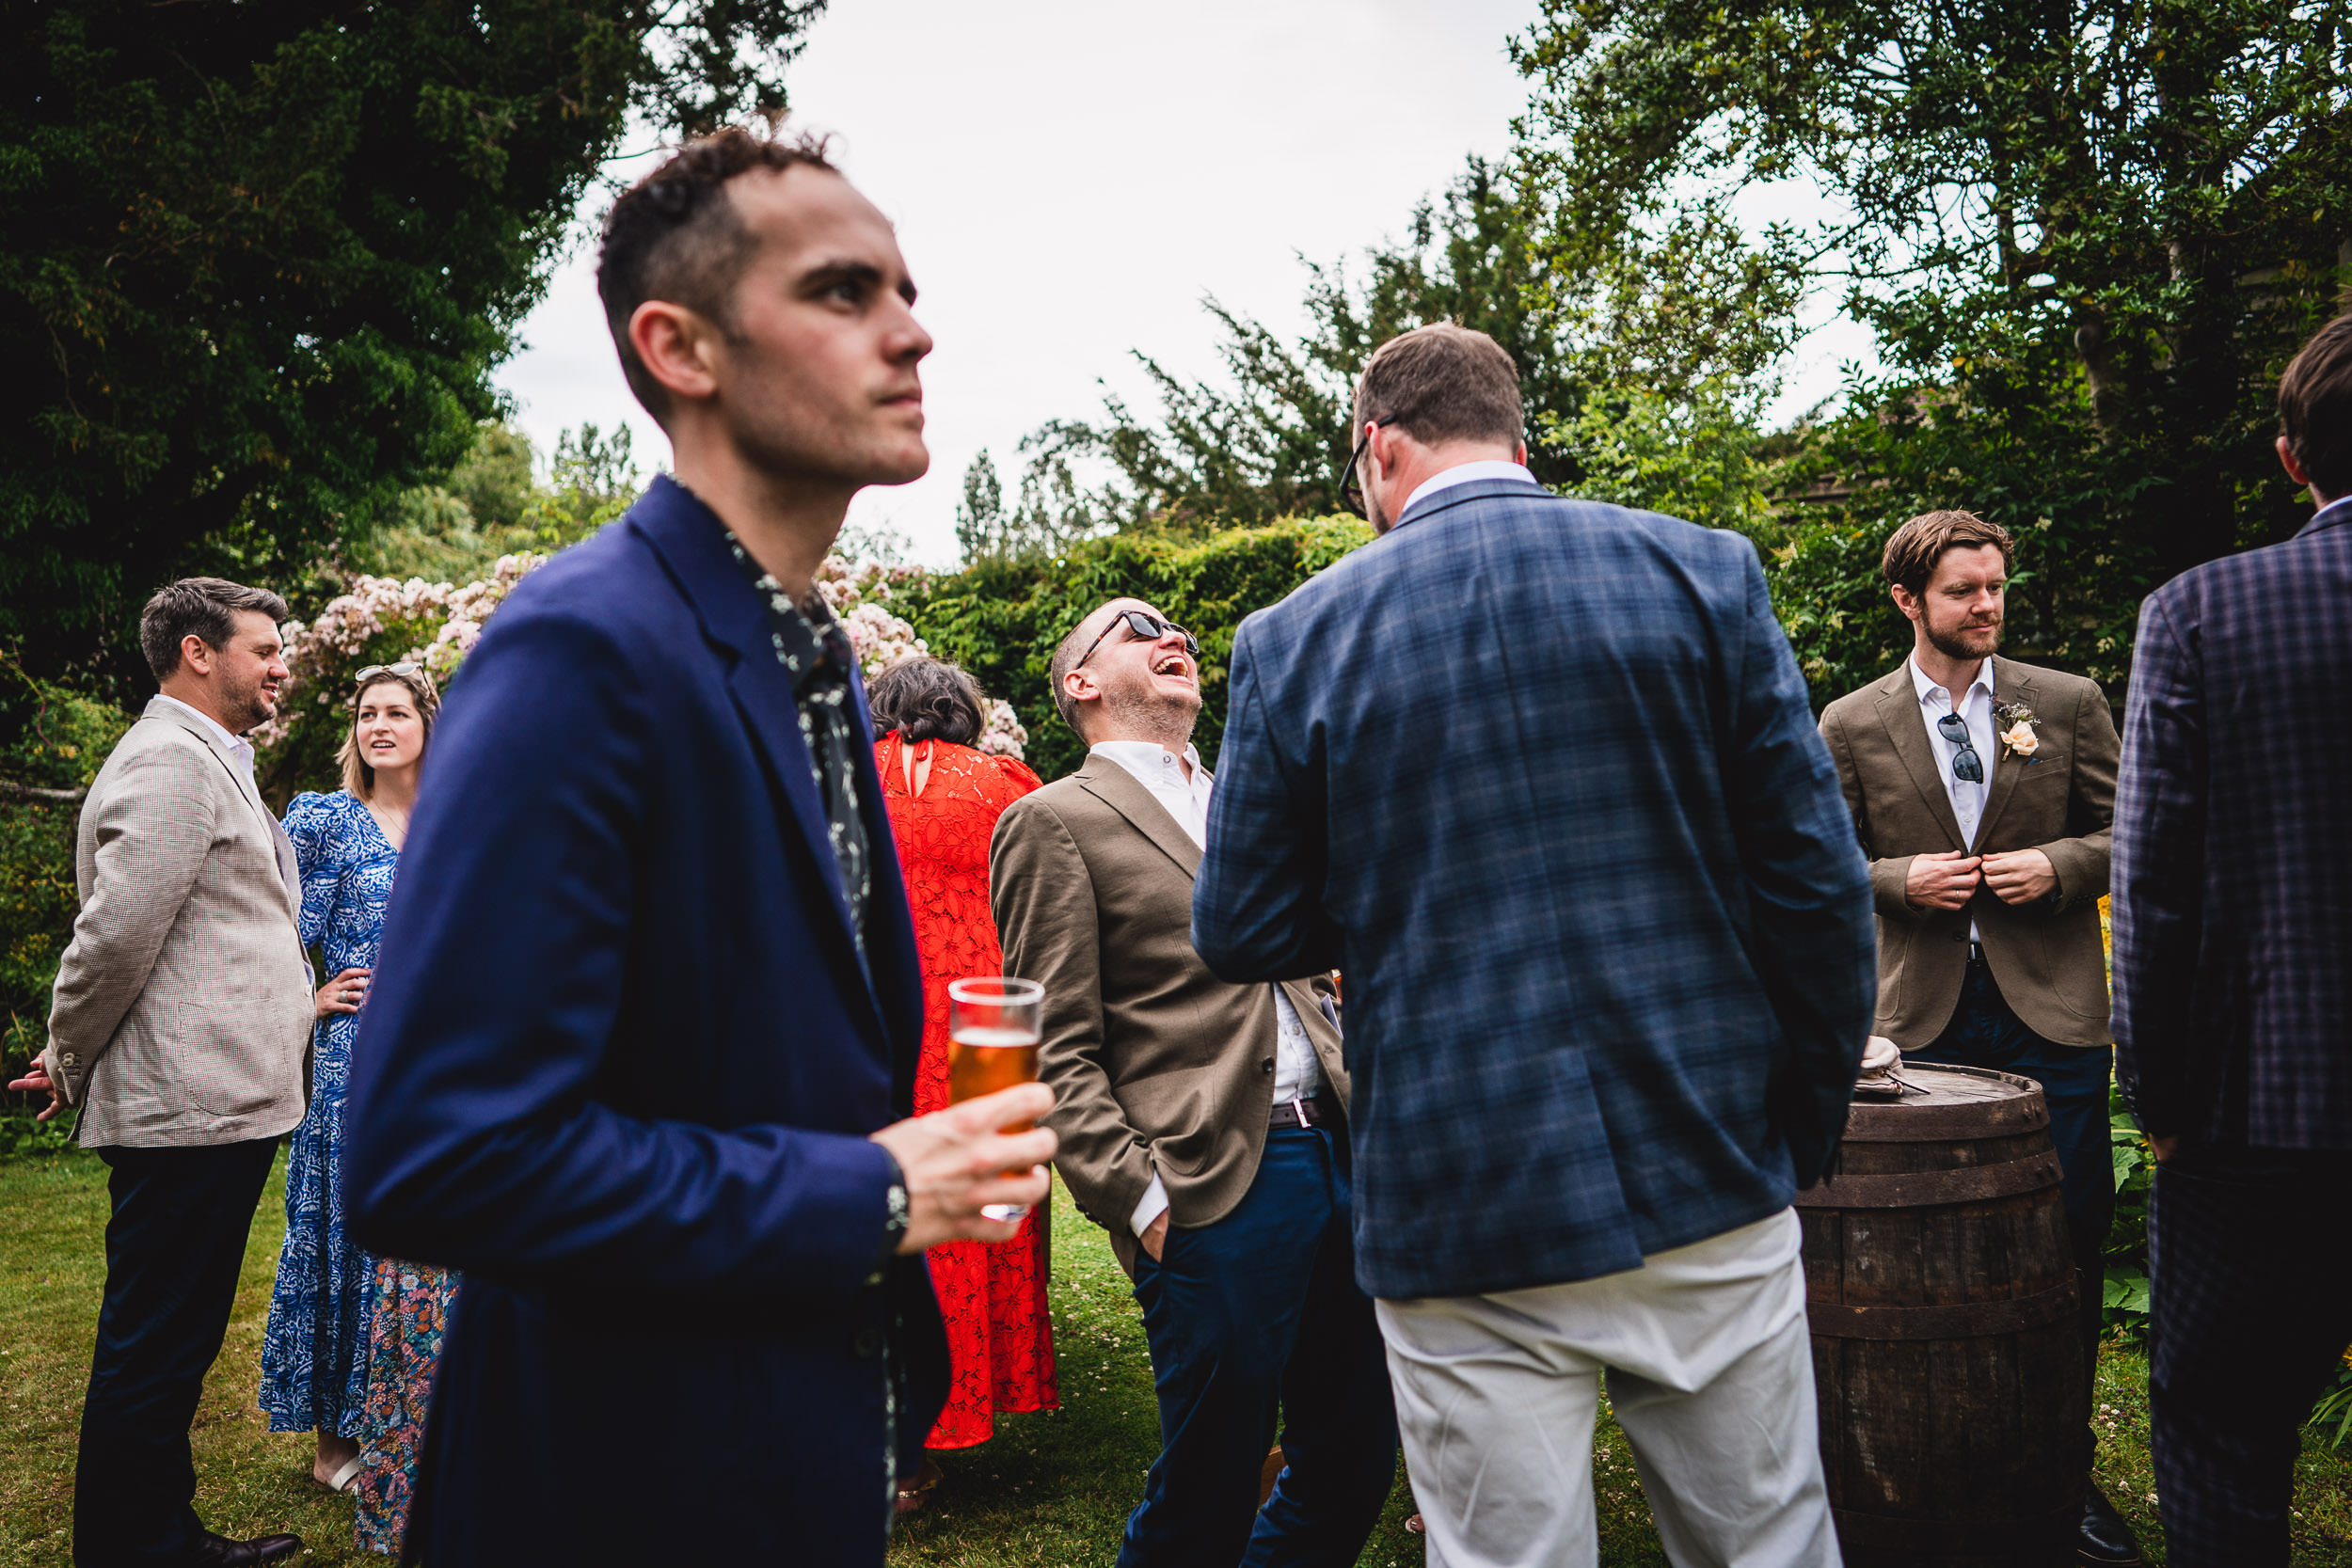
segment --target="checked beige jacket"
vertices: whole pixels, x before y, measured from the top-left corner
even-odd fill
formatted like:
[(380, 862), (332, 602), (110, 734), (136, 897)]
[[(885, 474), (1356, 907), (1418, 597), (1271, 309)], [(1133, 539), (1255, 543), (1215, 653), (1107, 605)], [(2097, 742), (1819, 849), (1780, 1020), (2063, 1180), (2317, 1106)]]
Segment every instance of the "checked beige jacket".
[[(1137, 1243), (1128, 1221), (1157, 1170), (1168, 1192), (1171, 1227), (1202, 1227), (1227, 1215), (1253, 1182), (1267, 1136), (1276, 1068), (1277, 1009), (1269, 986), (1229, 984), (1211, 974), (1191, 942), (1192, 891), (1202, 851), (1147, 788), (1115, 762), (1090, 755), (1079, 771), (1022, 798), (1002, 816), (993, 836), (991, 891), (1007, 974), (1044, 985), (1041, 1076), (1057, 1097), (1045, 1122), (1060, 1138), (1057, 1165), (1083, 1213), (1106, 1228), (1121, 1265), (1132, 1274)], [(1283, 982), (1331, 1087), (1344, 1106), (1349, 1088), (1338, 1031), (1322, 1006), (1334, 992), (1328, 978)]]
[[(2025, 1023), (2052, 1042), (2089, 1048), (2109, 1043), (2108, 996), (2097, 904), (2108, 890), (2111, 826), (2121, 744), (2106, 700), (2095, 681), (1994, 657), (1995, 708), (2021, 704), (2035, 714), (2038, 748), (2029, 761), (1996, 744), (1987, 804), (1973, 844), (1963, 842), (1906, 662), (1883, 679), (1830, 704), (1819, 721), (1870, 867), (1878, 935), (1879, 993), (1874, 1028), (1909, 1052), (1932, 1043), (1952, 1017), (1966, 974), (1968, 927), (1975, 922), (2000, 994)], [(1915, 909), (1903, 895), (1913, 857), (1956, 850), (1979, 853), (2031, 848), (2046, 853), (2058, 878), (2055, 895), (2024, 907), (2007, 905), (1980, 883), (1968, 905), (1955, 911)]]
[(78, 822), (76, 871), (81, 908), (56, 978), (43, 1062), (67, 1102), (82, 1107), (77, 1139), (88, 1147), (215, 1145), (278, 1135), (298, 1124), (306, 1112), (312, 1003), (310, 969), (298, 934), (299, 879), (291, 843), (230, 750), (197, 720), (158, 700), (134, 724), (97, 774)]

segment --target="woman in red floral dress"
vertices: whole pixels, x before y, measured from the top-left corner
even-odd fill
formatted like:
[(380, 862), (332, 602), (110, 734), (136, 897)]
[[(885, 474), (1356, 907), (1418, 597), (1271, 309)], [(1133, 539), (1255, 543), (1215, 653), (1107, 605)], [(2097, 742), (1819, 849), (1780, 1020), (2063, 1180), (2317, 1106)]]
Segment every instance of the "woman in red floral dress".
[[(925, 985), (925, 1025), (913, 1106), (918, 1116), (948, 1104), (948, 983), (960, 977), (1000, 974), (1003, 959), (990, 905), (989, 863), (991, 837), (1001, 812), (1042, 783), (1023, 762), (973, 749), (984, 726), (981, 696), (969, 675), (952, 664), (922, 657), (902, 661), (874, 679), (867, 692), (878, 733), (877, 767), (908, 890)], [(995, 1411), (1028, 1412), (1058, 1407), (1047, 1295), (1048, 1208), (1041, 1203), (1026, 1216), (1014, 1239), (1004, 1243), (956, 1243), (931, 1247), (928, 1258), (950, 1347), (953, 1378), (947, 1403), (923, 1445), (931, 1451), (969, 1448), (992, 1437)], [(928, 1460), (900, 1496), (903, 1511), (939, 1476)]]

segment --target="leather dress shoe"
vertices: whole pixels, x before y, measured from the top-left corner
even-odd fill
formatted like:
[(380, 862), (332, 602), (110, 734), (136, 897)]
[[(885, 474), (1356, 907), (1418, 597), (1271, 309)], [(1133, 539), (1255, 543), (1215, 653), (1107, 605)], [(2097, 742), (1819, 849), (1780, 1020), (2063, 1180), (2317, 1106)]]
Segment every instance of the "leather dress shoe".
[(209, 1531), (193, 1560), (200, 1568), (251, 1568), (289, 1558), (301, 1548), (300, 1537), (287, 1533), (271, 1534), (242, 1541), (237, 1541)]
[(2144, 1562), (2135, 1534), (2095, 1483), (2087, 1488), (2083, 1516), (2076, 1542), (2077, 1559), (2080, 1563), (2100, 1565), (2104, 1568), (2131, 1568)]

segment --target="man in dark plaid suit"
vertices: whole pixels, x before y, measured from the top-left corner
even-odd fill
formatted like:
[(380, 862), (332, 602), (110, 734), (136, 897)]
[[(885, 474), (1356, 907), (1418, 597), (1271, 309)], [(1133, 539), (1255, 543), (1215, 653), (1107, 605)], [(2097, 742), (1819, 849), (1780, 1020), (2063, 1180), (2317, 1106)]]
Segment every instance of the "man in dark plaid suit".
[(2352, 1189), (2352, 819), (2344, 798), (2352, 778), (2352, 316), (2326, 326), (2289, 366), (2280, 388), (2281, 461), (2319, 511), (2290, 541), (2207, 563), (2167, 583), (2144, 603), (2128, 700), (2113, 840), (2114, 1025), (2120, 1078), (2159, 1158), (2149, 1224), (2153, 1336), (2151, 1390), (2154, 1464), (2173, 1568), (2286, 1563), (2298, 1429), (2352, 1334), (2352, 1262), (2337, 1239)]
[(1344, 971), (1356, 1168), (1358, 1281), (1376, 1299), (1413, 1483), (1437, 1564), (1591, 1562), (1595, 1529), (1587, 1456), (1602, 1368), (1676, 1560), (1834, 1564), (1838, 1558), (1822, 1481), (1792, 1194), (1819, 1175), (1839, 1138), (1871, 1015), (1874, 967), (1867, 871), (1753, 548), (1736, 534), (1549, 495), (1526, 471), (1515, 367), (1485, 335), (1438, 325), (1385, 344), (1364, 371), (1353, 413), (1364, 500), (1381, 537), (1243, 624), (1232, 653), (1220, 777), (1194, 898), (1194, 943), (1213, 970), (1238, 983)]

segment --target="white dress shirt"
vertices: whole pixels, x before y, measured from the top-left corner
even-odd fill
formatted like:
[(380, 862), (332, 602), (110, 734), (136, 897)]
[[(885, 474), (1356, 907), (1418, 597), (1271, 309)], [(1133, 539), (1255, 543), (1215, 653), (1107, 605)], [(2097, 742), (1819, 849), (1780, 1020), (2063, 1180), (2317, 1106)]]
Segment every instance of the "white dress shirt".
[(151, 699), (145, 711), (152, 714), (160, 704), (196, 719), (228, 747), (249, 783), (254, 779), (256, 751), (245, 737), (232, 734), (210, 716), (190, 705), (159, 692)]
[[(1159, 744), (1146, 740), (1094, 743), (1089, 751), (1120, 766), (1152, 795), (1195, 843), (1204, 849), (1208, 810), (1214, 782), (1194, 747), (1187, 745), (1181, 758)], [(1290, 998), (1279, 984), (1270, 987), (1275, 1001), (1278, 1025), (1277, 1064), (1271, 1104), (1287, 1104), (1311, 1097), (1321, 1085), (1321, 1072), (1311, 1042)], [(1169, 1205), (1164, 1185), (1157, 1173), (1131, 1216), (1131, 1227), (1139, 1237)]]
[[(1938, 760), (1942, 780), (1965, 844), (1973, 849), (1981, 825), (1996, 757), (1994, 718), (1994, 664), (1990, 657), (1982, 661), (1978, 676), (1963, 695), (1956, 710), (1947, 692), (1921, 671), (1915, 657), (1908, 662), (1932, 752)], [(1953, 760), (1960, 749), (1938, 731), (1937, 721), (1947, 713), (1958, 711), (1965, 723), (1981, 765), (1982, 782), (1961, 781), (1953, 772)], [(1979, 929), (1972, 920), (1968, 935), (1972, 942), (1980, 941)]]
[(1486, 459), (1467, 462), (1443, 470), (1425, 481), (1413, 491), (1397, 515), (1401, 518), (1420, 500), (1452, 486), (1486, 480), (1516, 480), (1531, 483), (1538, 483), (1532, 472), (1521, 464), (1505, 460)]

